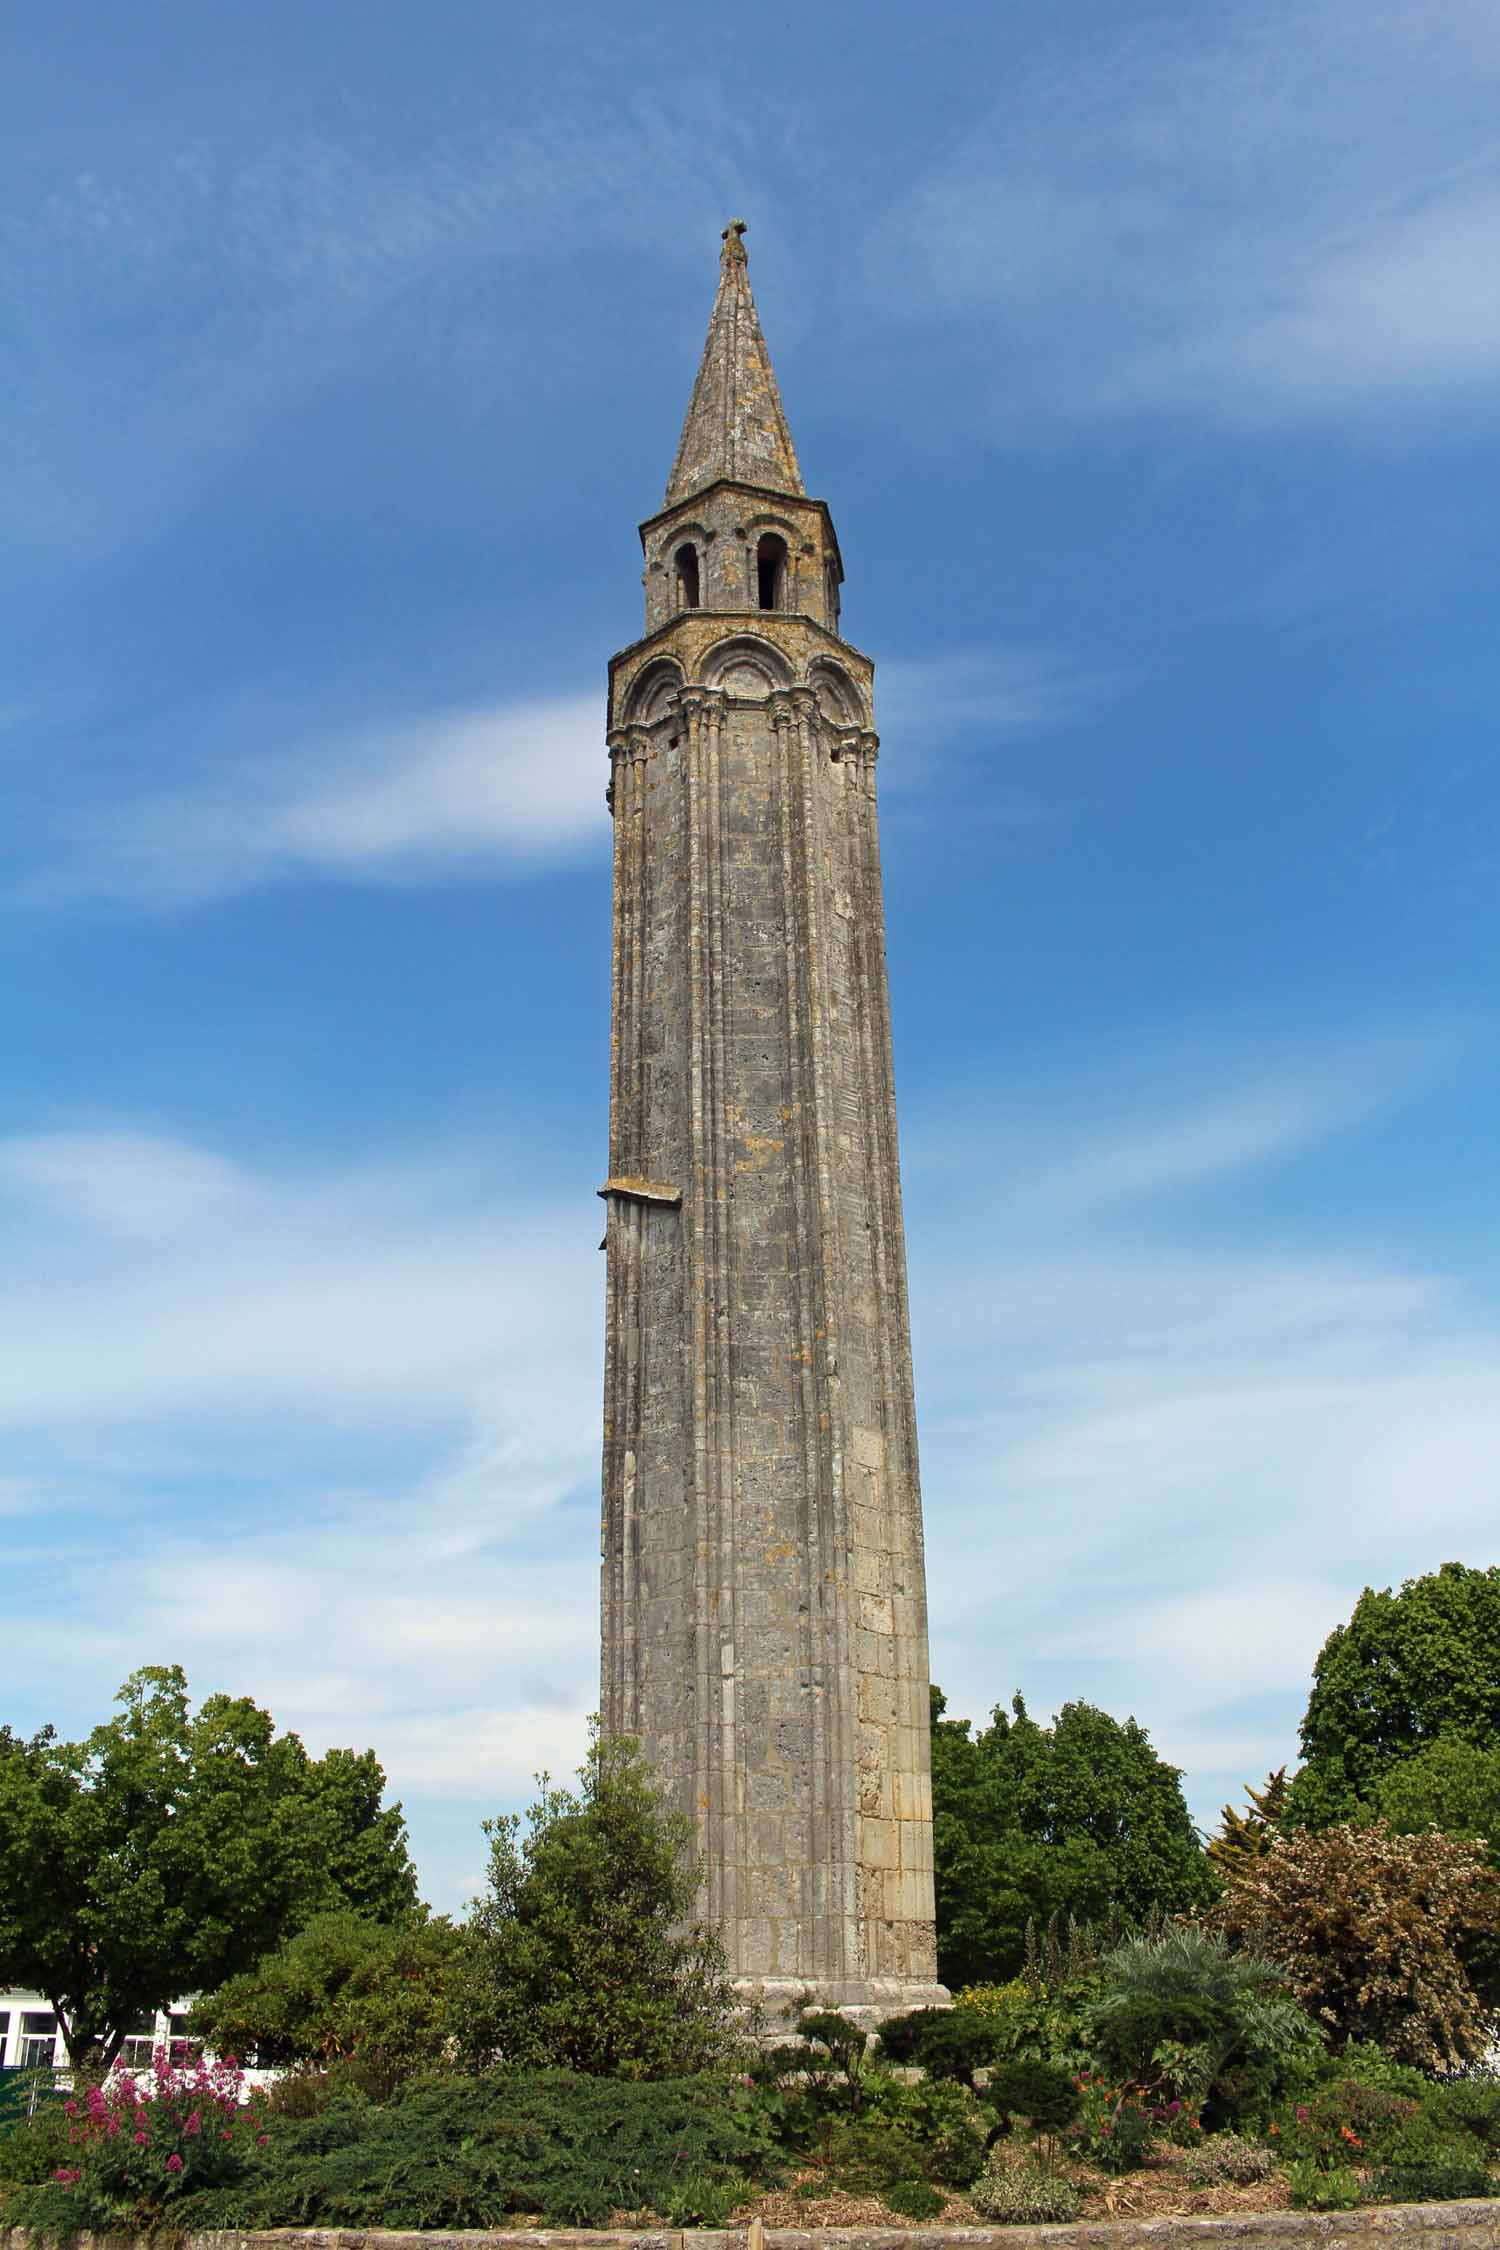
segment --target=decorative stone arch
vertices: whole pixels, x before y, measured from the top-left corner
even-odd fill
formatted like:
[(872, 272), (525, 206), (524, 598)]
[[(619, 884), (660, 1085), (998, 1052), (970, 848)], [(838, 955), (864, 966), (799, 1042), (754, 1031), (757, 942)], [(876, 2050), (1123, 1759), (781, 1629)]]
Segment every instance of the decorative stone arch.
[(798, 556), (802, 543), (797, 525), (785, 515), (770, 511), (758, 511), (736, 526), (736, 536), (742, 543), (747, 607), (771, 613), (796, 608)]
[(694, 543), (704, 550), (713, 538), (713, 531), (700, 519), (677, 519), (661, 536), (656, 547), (654, 559), (663, 567), (670, 568), (677, 549), (684, 543)]
[(742, 697), (763, 698), (779, 688), (793, 684), (792, 669), (778, 649), (755, 635), (739, 634), (716, 644), (703, 655), (697, 672), (700, 683)]
[(864, 699), (858, 686), (846, 669), (831, 659), (820, 657), (814, 659), (808, 670), (808, 681), (814, 692), (820, 710), (827, 719), (838, 726), (863, 725), (866, 715)]
[(744, 534), (753, 540), (765, 532), (779, 533), (791, 548), (801, 541), (798, 525), (785, 515), (770, 511), (760, 511), (746, 516), (744, 523)]
[(648, 725), (663, 717), (684, 683), (683, 668), (674, 658), (660, 657), (648, 663), (632, 684), (627, 695), (623, 717), (628, 722)]

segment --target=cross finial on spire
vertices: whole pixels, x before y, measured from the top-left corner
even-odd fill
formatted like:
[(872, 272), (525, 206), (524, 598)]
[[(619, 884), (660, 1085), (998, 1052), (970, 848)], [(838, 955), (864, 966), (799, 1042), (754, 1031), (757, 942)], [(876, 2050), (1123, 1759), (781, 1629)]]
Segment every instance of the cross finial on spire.
[(747, 222), (736, 217), (724, 228), (718, 294), (666, 495), (669, 506), (718, 479), (729, 479), (784, 493), (803, 495), (803, 484), (748, 279), (748, 260), (743, 240)]

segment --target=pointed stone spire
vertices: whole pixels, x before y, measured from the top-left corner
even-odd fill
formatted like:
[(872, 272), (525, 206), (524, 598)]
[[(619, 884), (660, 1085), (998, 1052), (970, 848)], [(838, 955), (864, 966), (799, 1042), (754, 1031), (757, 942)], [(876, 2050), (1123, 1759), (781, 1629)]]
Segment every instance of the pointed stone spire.
[(698, 373), (666, 493), (668, 507), (723, 477), (800, 497), (805, 490), (748, 278), (744, 220), (734, 219), (724, 231), (719, 288)]

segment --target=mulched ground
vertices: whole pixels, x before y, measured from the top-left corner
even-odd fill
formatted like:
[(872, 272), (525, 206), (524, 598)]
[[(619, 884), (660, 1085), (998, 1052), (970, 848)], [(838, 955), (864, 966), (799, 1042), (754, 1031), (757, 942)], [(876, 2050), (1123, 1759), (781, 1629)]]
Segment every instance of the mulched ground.
[[(1220, 2216), (1290, 2209), (1289, 2186), (1278, 2176), (1252, 2186), (1193, 2187), (1184, 2176), (1181, 2152), (1170, 2148), (1155, 2151), (1147, 2165), (1139, 2171), (1108, 2178), (1073, 2166), (1065, 2169), (1084, 2193), (1083, 2218), (1093, 2220), (1119, 2217)], [(939, 2225), (970, 2226), (987, 2224), (963, 2194), (950, 2194), (944, 2211), (931, 2220), (912, 2221), (890, 2211), (878, 2196), (836, 2192), (827, 2194), (798, 2192), (800, 2184), (816, 2189), (819, 2175), (807, 2171), (791, 2187), (766, 2194), (736, 2209), (730, 2223), (739, 2227), (757, 2215), (768, 2228), (897, 2228)]]

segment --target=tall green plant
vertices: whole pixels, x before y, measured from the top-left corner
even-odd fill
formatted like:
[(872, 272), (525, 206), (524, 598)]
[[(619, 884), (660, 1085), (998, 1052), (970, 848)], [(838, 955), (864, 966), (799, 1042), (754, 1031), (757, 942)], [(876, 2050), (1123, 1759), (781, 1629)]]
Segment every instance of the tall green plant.
[(531, 2068), (559, 2066), (594, 2075), (640, 2079), (688, 2075), (725, 2060), (735, 2046), (735, 1999), (718, 1934), (691, 1918), (698, 1881), (687, 1820), (666, 1808), (633, 1744), (594, 1735), (576, 1792), (543, 1786), (524, 1823), (510, 1815), (485, 1824), (491, 1847), (487, 1894), (472, 1907), (466, 1961), (455, 2010), (455, 2036), (469, 2063), (481, 2067), (495, 2060)]
[(1318, 2043), (1318, 2030), (1287, 1989), (1284, 1970), (1256, 1952), (1231, 1952), (1222, 1938), (1195, 1927), (1180, 1927), (1120, 1944), (1102, 1963), (1103, 1990), (1093, 2015), (1098, 2049), (1122, 2074), (1169, 2101), (1174, 2098), (1220, 2122), (1274, 2091), (1281, 2074)]

